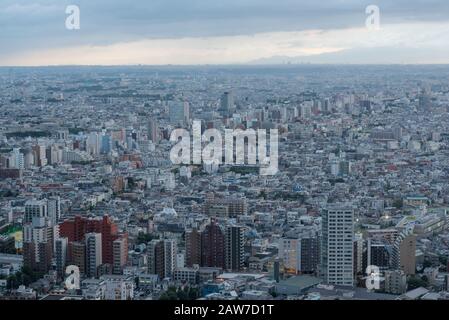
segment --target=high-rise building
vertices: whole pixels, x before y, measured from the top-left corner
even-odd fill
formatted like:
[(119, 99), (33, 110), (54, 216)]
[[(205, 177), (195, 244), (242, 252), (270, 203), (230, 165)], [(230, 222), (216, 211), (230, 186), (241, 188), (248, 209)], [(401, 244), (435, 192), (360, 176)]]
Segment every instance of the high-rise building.
[(113, 265), (113, 242), (120, 237), (127, 237), (127, 234), (122, 234), (118, 232), (118, 227), (108, 215), (104, 215), (102, 219), (92, 218), (85, 218), (77, 215), (74, 219), (66, 220), (60, 224), (60, 233), (61, 237), (68, 237), (69, 242), (76, 241), (84, 241), (85, 234), (90, 232), (101, 233), (102, 239), (102, 263), (105, 264)]
[(55, 240), (55, 256), (56, 268), (57, 274), (60, 279), (64, 278), (65, 274), (65, 270), (68, 257), (67, 253), (68, 249), (68, 239), (66, 238), (59, 238)]
[[(103, 263), (107, 263), (113, 266), (113, 241), (119, 238), (120, 234), (118, 233), (118, 229), (117, 225), (113, 222), (111, 218), (107, 216), (103, 216), (100, 225), (100, 232), (102, 235), (102, 257)], [(122, 235), (127, 236), (128, 235)]]
[(152, 141), (154, 143), (158, 143), (159, 141), (159, 130), (157, 122), (153, 119), (150, 119), (148, 125), (148, 139)]
[(296, 238), (283, 238), (280, 240), (279, 251), (279, 257), (282, 259), (285, 270), (287, 273), (296, 274), (300, 272), (301, 266), (301, 258), (300, 251), (301, 253), (300, 239)]
[(33, 219), (33, 218), (37, 217), (38, 218), (48, 218), (48, 212), (47, 201), (45, 200), (27, 200), (25, 204), (25, 208), (24, 223), (31, 223)]
[(23, 149), (24, 157), (24, 168), (26, 169), (31, 168), (34, 164), (35, 163), (33, 151), (29, 149), (25, 149), (24, 151)]
[(191, 267), (194, 265), (201, 265), (201, 233), (195, 227), (194, 229), (186, 230), (185, 234), (186, 256), (186, 266)]
[(384, 271), (390, 269), (390, 262), (391, 256), (392, 246), (387, 243), (373, 240), (369, 239), (367, 246), (367, 265), (370, 265), (379, 267), (380, 271)]
[(46, 218), (34, 217), (30, 223), (26, 223), (23, 228), (23, 247), (24, 265), (28, 267), (33, 271), (45, 273), (50, 270), (53, 253), (53, 228), (49, 226)]
[(12, 168), (20, 169), (24, 169), (25, 168), (25, 164), (24, 155), (21, 153), (19, 148), (13, 148), (11, 156), (12, 156), (12, 160), (9, 167)]
[(50, 197), (47, 201), (47, 204), (48, 216), (53, 226), (57, 225), (60, 219), (61, 215), (61, 204), (60, 197), (58, 196), (52, 196), (54, 197)]
[(86, 265), (85, 269), (87, 277), (98, 277), (98, 268), (102, 263), (102, 238), (100, 233), (88, 233), (85, 235), (86, 255)]
[(126, 265), (127, 263), (128, 249), (128, 245), (127, 236), (123, 236), (113, 241), (113, 257), (112, 272), (115, 274), (121, 274), (123, 273), (123, 269)]
[(151, 274), (157, 274), (161, 280), (162, 279), (172, 276), (174, 269), (175, 271), (177, 249), (176, 240), (170, 239), (163, 240), (153, 240), (149, 243), (148, 250), (148, 272)]
[(245, 241), (244, 232), (244, 228), (240, 226), (226, 226), (225, 231), (225, 269), (234, 271), (238, 271), (243, 269), (245, 260), (245, 254), (244, 249)]
[(167, 239), (165, 240), (164, 241), (164, 253), (165, 257), (164, 261), (165, 265), (165, 276), (168, 277), (172, 277), (174, 271), (176, 267), (177, 247), (177, 245), (176, 240), (172, 239)]
[(425, 111), (430, 111), (432, 108), (432, 101), (429, 92), (431, 90), (426, 89), (422, 89), (420, 94), (418, 98), (419, 102), (418, 100), (419, 105), (418, 106), (420, 110)]
[(317, 231), (311, 231), (300, 236), (301, 242), (301, 267), (300, 271), (303, 273), (314, 273), (318, 271), (318, 267), (320, 262), (320, 239)]
[(78, 266), (79, 270), (81, 274), (85, 274), (86, 270), (86, 246), (85, 242), (78, 241), (74, 241), (69, 243), (69, 247), (70, 257), (69, 256), (70, 264), (73, 265)]
[(46, 150), (45, 146), (40, 145), (36, 145), (32, 147), (32, 151), (34, 156), (34, 164), (37, 166), (42, 167), (47, 165)]
[(48, 165), (52, 165), (54, 163), (52, 157), (52, 146), (48, 146), (46, 149), (46, 153), (47, 163)]
[(214, 267), (225, 268), (225, 238), (224, 233), (221, 227), (213, 220), (205, 228), (201, 235), (201, 265), (205, 267)]
[(234, 110), (234, 97), (232, 92), (231, 91), (227, 91), (226, 93), (225, 91), (221, 97), (221, 101), (220, 112), (224, 115), (230, 115)]
[(165, 255), (164, 251), (165, 249), (163, 241), (154, 239), (148, 245), (147, 249), (148, 269), (148, 273), (158, 275), (160, 279), (165, 278)]
[(299, 110), (298, 108), (299, 117), (305, 119), (307, 119), (311, 117), (312, 113), (312, 103), (309, 101), (304, 101), (299, 107), (298, 105)]
[(363, 274), (365, 270), (364, 269), (364, 259), (365, 243), (362, 233), (356, 233), (354, 237), (354, 273), (355, 275), (359, 274)]
[(46, 150), (46, 154), (47, 162), (49, 165), (61, 163), (62, 161), (62, 153), (63, 147), (60, 147), (56, 145), (50, 145), (52, 146), (48, 146)]
[(320, 262), (320, 252), (319, 250), (320, 246), (318, 234), (318, 231), (312, 228), (308, 229), (304, 228), (296, 237), (285, 237), (280, 240), (279, 252), (279, 256), (283, 263), (286, 272), (291, 274), (310, 273), (316, 272)]
[(343, 206), (327, 207), (323, 212), (322, 217), (322, 232), (321, 261), (322, 275), (327, 283), (335, 285), (348, 286), (353, 286), (354, 282), (354, 213), (353, 209)]
[(414, 275), (416, 268), (416, 235), (413, 234), (413, 228), (409, 228), (404, 230), (399, 234), (394, 243), (392, 252), (391, 263), (392, 267), (397, 270), (402, 270), (407, 275)]
[(112, 139), (111, 135), (104, 133), (101, 136), (101, 142), (100, 153), (103, 154), (108, 154), (112, 149)]
[(86, 150), (90, 155), (95, 156), (99, 155), (100, 153), (101, 140), (101, 136), (97, 133), (99, 132), (91, 132), (88, 136), (86, 142)]
[(170, 122), (175, 125), (181, 124), (182, 125), (186, 124), (190, 122), (190, 112), (189, 103), (185, 101), (174, 101), (169, 104), (169, 114)]

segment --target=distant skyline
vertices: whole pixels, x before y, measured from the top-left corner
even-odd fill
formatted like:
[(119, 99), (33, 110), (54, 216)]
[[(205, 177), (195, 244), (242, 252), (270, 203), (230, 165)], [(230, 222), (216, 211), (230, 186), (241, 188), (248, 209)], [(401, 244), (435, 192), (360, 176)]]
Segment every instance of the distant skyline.
[[(323, 3), (300, 0), (235, 0), (225, 1), (189, 0), (153, 0), (149, 1), (99, 0), (1, 0), (0, 9), (0, 66), (91, 65), (158, 65), (251, 64), (303, 63), (359, 64), (449, 64), (449, 2), (444, 0), (398, 0), (392, 1), (328, 0)], [(65, 25), (67, 5), (78, 5), (81, 12), (81, 30), (66, 30)], [(365, 25), (366, 16), (365, 9), (368, 5), (377, 5), (380, 9), (380, 30), (368, 30)]]

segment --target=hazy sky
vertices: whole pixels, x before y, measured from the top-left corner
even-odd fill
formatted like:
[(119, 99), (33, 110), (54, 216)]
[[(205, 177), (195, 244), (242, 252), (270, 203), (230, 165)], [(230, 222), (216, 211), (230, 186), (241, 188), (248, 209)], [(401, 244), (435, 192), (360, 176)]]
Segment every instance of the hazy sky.
[[(0, 65), (125, 64), (217, 64), (244, 63), (256, 61), (277, 61), (291, 57), (296, 61), (334, 63), (449, 63), (449, 1), (444, 0), (259, 0), (46, 0), (0, 0)], [(79, 5), (81, 13), (81, 30), (69, 30), (65, 29), (66, 5)], [(365, 7), (373, 4), (380, 7), (380, 30), (368, 30), (365, 25), (366, 18)]]

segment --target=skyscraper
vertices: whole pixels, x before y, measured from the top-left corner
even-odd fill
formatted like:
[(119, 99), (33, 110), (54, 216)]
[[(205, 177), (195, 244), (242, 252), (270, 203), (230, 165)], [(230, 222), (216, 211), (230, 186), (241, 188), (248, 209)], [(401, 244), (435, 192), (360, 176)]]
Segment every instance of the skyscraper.
[(177, 247), (176, 240), (170, 239), (166, 239), (164, 240), (153, 240), (149, 243), (148, 250), (148, 272), (151, 274), (157, 274), (161, 280), (162, 279), (173, 276), (172, 275), (176, 265), (176, 261)]
[(392, 267), (396, 270), (402, 270), (407, 275), (414, 275), (416, 267), (416, 235), (413, 234), (413, 228), (409, 228), (404, 230), (399, 234), (394, 243), (393, 246), (391, 261)]
[(54, 226), (58, 223), (61, 216), (61, 204), (60, 197), (58, 196), (52, 196), (54, 197), (50, 197), (47, 201), (47, 204), (48, 216), (53, 226)]
[(62, 147), (60, 147), (56, 145), (51, 145), (46, 148), (46, 154), (47, 162), (49, 165), (61, 163), (62, 161)]
[(86, 149), (89, 154), (93, 156), (96, 156), (100, 154), (101, 139), (100, 141), (101, 136), (96, 132), (92, 132), (88, 135), (86, 143)]
[(244, 228), (240, 226), (226, 226), (225, 231), (225, 268), (228, 270), (239, 271), (244, 267), (245, 257), (244, 246), (245, 242), (244, 233)]
[(112, 272), (115, 274), (122, 274), (123, 270), (123, 269), (126, 265), (127, 262), (128, 248), (127, 236), (123, 236), (113, 241), (113, 257)]
[(190, 112), (189, 103), (185, 101), (174, 101), (170, 103), (169, 108), (169, 114), (170, 122), (175, 125), (183, 125), (189, 123), (190, 119)]
[(159, 141), (159, 130), (157, 122), (153, 119), (150, 119), (148, 125), (148, 139), (152, 141), (154, 143), (158, 143)]
[(373, 265), (379, 267), (380, 271), (384, 271), (390, 268), (391, 250), (391, 245), (385, 242), (382, 242), (369, 239), (367, 245), (367, 265)]
[(205, 267), (214, 267), (225, 268), (225, 238), (224, 233), (221, 227), (213, 219), (205, 228), (201, 235), (201, 265)]
[(354, 222), (353, 224), (354, 214), (353, 209), (343, 206), (329, 207), (323, 210), (322, 219), (322, 230), (321, 261), (322, 275), (327, 283), (335, 285), (348, 286), (353, 286), (354, 266)]
[(232, 113), (234, 109), (234, 97), (232, 92), (231, 91), (227, 91), (226, 93), (225, 91), (221, 97), (221, 103), (220, 110), (223, 115), (228, 115)]
[(74, 241), (69, 244), (70, 259), (69, 260), (72, 265), (78, 266), (79, 270), (81, 274), (85, 274), (86, 270), (86, 246), (85, 242), (78, 241)]
[(107, 134), (108, 133), (103, 133), (101, 136), (101, 142), (100, 153), (103, 154), (108, 154), (112, 149), (112, 139), (111, 135)]
[(88, 233), (85, 235), (86, 253), (86, 275), (89, 277), (98, 277), (98, 268), (102, 263), (102, 238), (100, 233)]
[(186, 254), (186, 265), (187, 267), (191, 267), (195, 264), (200, 265), (201, 263), (201, 233), (195, 227), (194, 229), (186, 230), (185, 234)]
[(32, 147), (32, 151), (33, 151), (35, 165), (40, 167), (45, 166), (47, 165), (46, 150), (45, 146), (40, 145), (36, 145)]
[(361, 274), (365, 273), (364, 267), (367, 268), (364, 265), (364, 256), (366, 257), (366, 254), (364, 255), (366, 249), (365, 242), (363, 238), (363, 234), (361, 233), (356, 233), (354, 236), (354, 275)]
[(430, 111), (432, 108), (432, 103), (431, 98), (429, 92), (430, 92), (430, 88), (423, 88), (418, 98), (418, 106), (421, 111)]
[(165, 276), (168, 277), (172, 277), (174, 271), (176, 267), (177, 245), (176, 240), (172, 239), (167, 239), (165, 240), (164, 241), (164, 250)]
[(163, 241), (154, 239), (148, 245), (147, 251), (148, 267), (148, 273), (158, 275), (160, 279), (165, 278), (165, 250)]
[(67, 261), (68, 239), (66, 238), (59, 238), (55, 240), (55, 256), (56, 268), (57, 274), (60, 279), (64, 278), (65, 274), (65, 269)]
[(10, 167), (16, 168), (19, 169), (23, 169), (25, 168), (24, 155), (21, 153), (19, 148), (13, 148), (12, 155), (12, 161), (14, 163), (10, 163)]

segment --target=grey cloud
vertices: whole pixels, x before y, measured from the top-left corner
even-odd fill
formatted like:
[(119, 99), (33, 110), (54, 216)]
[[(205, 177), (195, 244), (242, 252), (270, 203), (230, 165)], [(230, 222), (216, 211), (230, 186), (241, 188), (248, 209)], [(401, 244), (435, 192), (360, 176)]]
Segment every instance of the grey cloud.
[[(0, 4), (0, 42), (5, 44), (0, 47), (0, 56), (7, 53), (46, 48), (57, 48), (75, 45), (101, 45), (152, 38), (169, 38), (238, 35), (277, 31), (297, 31), (311, 29), (331, 29), (363, 26), (366, 17), (364, 8), (370, 4), (380, 5), (382, 23), (389, 23), (423, 21), (446, 21), (449, 10), (449, 2), (444, 0), (328, 0), (319, 2), (311, 0), (216, 0), (86, 0), (3, 0)], [(70, 4), (80, 5), (81, 13), (81, 31), (67, 31), (64, 27), (65, 7)]]

